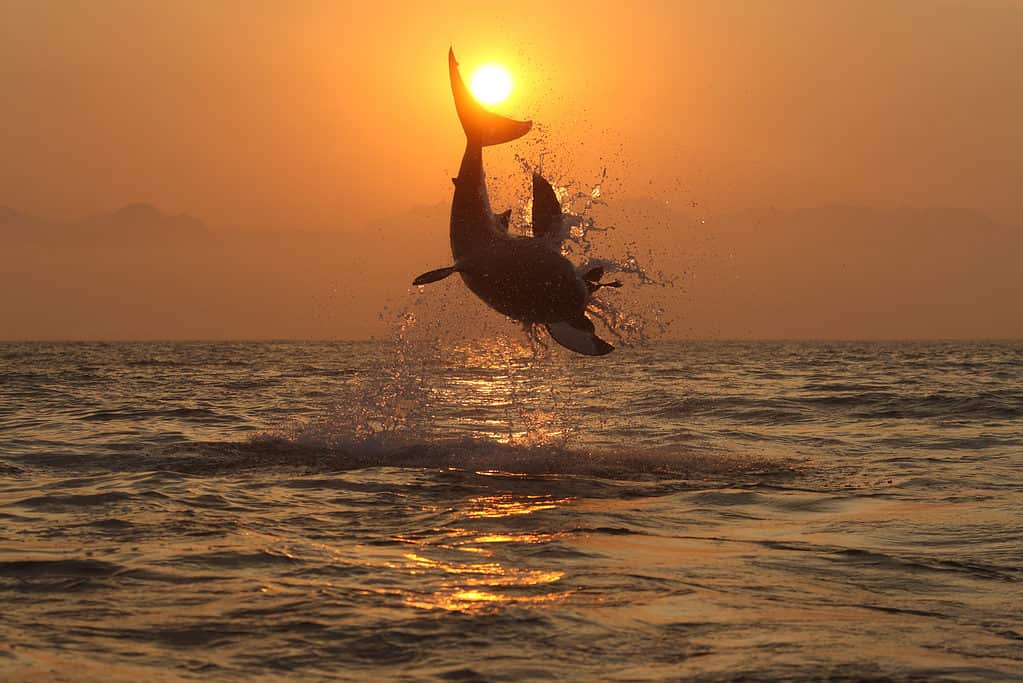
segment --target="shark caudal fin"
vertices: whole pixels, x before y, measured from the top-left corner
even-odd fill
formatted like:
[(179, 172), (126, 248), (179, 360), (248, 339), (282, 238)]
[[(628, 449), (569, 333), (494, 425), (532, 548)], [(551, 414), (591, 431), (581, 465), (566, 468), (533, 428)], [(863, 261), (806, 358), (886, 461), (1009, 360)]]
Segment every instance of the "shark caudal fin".
[(594, 325), (585, 315), (581, 315), (579, 319), (570, 321), (561, 321), (547, 324), (547, 329), (552, 338), (559, 344), (577, 353), (590, 356), (603, 356), (614, 350), (613, 346), (596, 335)]
[(512, 141), (526, 134), (532, 126), (532, 121), (516, 121), (489, 111), (475, 100), (462, 80), (453, 51), (449, 49), (449, 67), (451, 86), (457, 113), (468, 140), (481, 146), (492, 146)]

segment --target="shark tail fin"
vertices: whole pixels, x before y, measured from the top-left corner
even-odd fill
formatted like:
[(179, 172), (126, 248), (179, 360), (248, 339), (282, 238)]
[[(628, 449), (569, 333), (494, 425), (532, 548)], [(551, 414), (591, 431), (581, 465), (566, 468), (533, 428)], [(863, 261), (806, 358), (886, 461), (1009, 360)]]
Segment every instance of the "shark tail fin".
[(453, 51), (449, 49), (449, 68), (452, 91), (457, 113), (468, 140), (481, 146), (491, 146), (509, 142), (525, 135), (532, 127), (532, 121), (517, 121), (486, 110), (480, 103), (475, 100), (462, 80)]
[(561, 321), (547, 324), (547, 329), (552, 338), (559, 344), (579, 354), (591, 356), (603, 356), (614, 350), (613, 346), (602, 339), (596, 336), (593, 324), (585, 315), (581, 315), (579, 319), (571, 321)]

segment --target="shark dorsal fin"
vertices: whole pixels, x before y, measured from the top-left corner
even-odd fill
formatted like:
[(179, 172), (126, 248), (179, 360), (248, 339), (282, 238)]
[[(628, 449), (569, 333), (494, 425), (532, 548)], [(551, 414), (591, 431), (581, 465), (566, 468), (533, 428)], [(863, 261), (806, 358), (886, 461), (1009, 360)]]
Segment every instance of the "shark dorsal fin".
[(560, 229), (562, 213), (560, 203), (551, 185), (538, 173), (533, 173), (532, 231), (534, 237), (544, 237), (552, 234), (556, 235)]

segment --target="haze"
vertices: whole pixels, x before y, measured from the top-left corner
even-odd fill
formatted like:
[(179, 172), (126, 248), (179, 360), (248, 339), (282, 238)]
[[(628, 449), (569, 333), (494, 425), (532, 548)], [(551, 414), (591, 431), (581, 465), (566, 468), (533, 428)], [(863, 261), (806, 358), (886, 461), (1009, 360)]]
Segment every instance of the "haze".
[(542, 126), (523, 143), (487, 152), (498, 199), (522, 201), (526, 178), (512, 155), (537, 163), (541, 151), (555, 178), (587, 187), (607, 169), (604, 216), (617, 227), (606, 249), (631, 243), (676, 286), (638, 294), (667, 309), (673, 337), (1023, 337), (1023, 278), (1017, 264), (1023, 245), (1023, 5), (1001, 1), (808, 2), (518, 3), (512, 5), (303, 2), (285, 3), (97, 1), (8, 3), (0, 29), (0, 153), (0, 339), (358, 338), (387, 334), (416, 274), (448, 262), (446, 208), (464, 140), (450, 101), (444, 57), (452, 44), (466, 69), (493, 60), (513, 70), (518, 87), (500, 110)]

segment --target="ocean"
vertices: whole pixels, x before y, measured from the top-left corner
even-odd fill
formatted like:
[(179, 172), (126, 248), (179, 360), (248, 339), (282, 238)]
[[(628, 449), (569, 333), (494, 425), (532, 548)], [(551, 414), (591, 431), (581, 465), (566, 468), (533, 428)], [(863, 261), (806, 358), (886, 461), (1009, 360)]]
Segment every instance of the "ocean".
[(376, 680), (494, 681), (1023, 680), (1023, 342), (649, 342), (595, 360), (532, 345), (513, 336), (427, 345), (401, 342), (7, 343), (0, 345), (0, 675), (4, 681)]

